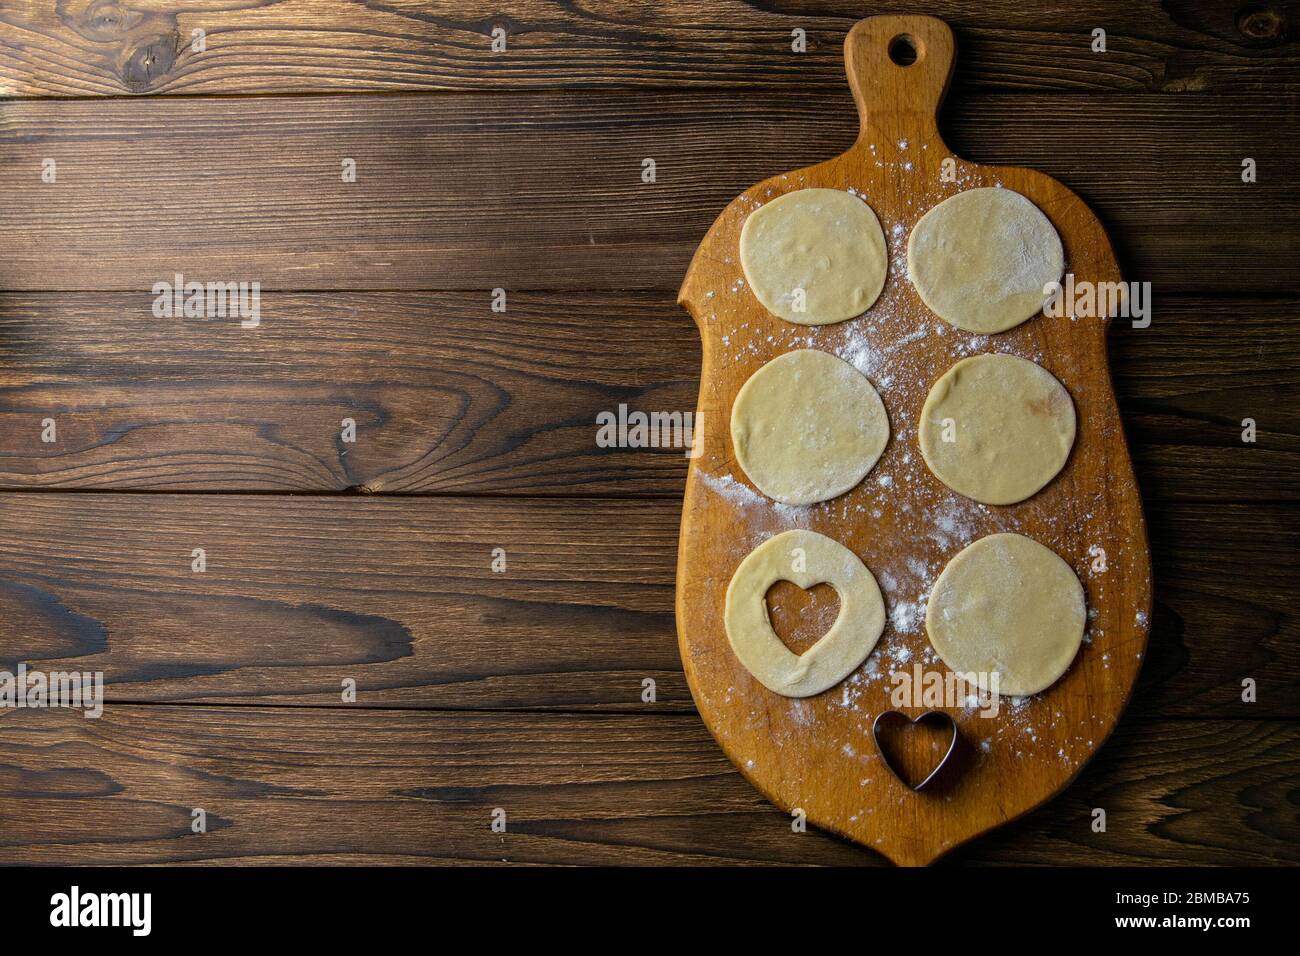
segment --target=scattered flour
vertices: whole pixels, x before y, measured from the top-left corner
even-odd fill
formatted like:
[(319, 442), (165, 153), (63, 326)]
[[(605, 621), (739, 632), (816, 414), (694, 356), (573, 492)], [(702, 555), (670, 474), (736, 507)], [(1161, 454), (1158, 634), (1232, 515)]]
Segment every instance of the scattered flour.
[[(920, 600), (910, 602), (897, 602), (892, 606), (889, 616), (890, 622), (895, 631), (901, 634), (912, 634), (918, 631), (924, 620), (924, 604)], [(897, 651), (894, 655), (895, 661), (904, 662), (910, 658), (910, 650), (905, 657), (899, 658)]]

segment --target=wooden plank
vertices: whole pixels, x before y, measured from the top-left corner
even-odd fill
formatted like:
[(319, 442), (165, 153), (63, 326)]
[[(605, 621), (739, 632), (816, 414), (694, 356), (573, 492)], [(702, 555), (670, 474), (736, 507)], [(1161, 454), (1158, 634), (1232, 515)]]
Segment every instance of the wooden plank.
[[(0, 718), (0, 863), (296, 863), (821, 864), (880, 863), (880, 857), (815, 831), (793, 834), (788, 817), (768, 805), (733, 769), (696, 717), (379, 713), (299, 709), (110, 706), (97, 721), (66, 710), (6, 711)], [(1194, 721), (1125, 724), (1062, 799), (957, 853), (966, 863), (1132, 864), (1297, 863), (1298, 826), (1290, 797), (1300, 773), (1300, 726), (1268, 721)], [(1107, 810), (1107, 832), (1091, 833), (1093, 807)], [(491, 832), (491, 813), (498, 807), (506, 812), (506, 833)], [(190, 830), (195, 807), (206, 811), (206, 834)]]
[[(681, 499), (686, 463), (681, 450), (601, 448), (596, 444), (596, 416), (624, 404), (634, 411), (688, 412), (695, 407), (700, 362), (698, 334), (688, 316), (665, 295), (656, 293), (511, 293), (506, 314), (491, 313), (488, 293), (265, 294), (261, 327), (243, 331), (235, 319), (155, 319), (150, 295), (138, 293), (0, 294), (0, 487), (210, 491), (368, 491), (390, 493), (666, 496)], [(1296, 500), (1300, 445), (1300, 317), (1290, 301), (1161, 297), (1149, 329), (1116, 327), (1109, 354), (1143, 494), (1149, 499)], [(1257, 443), (1241, 442), (1241, 419), (1257, 419)], [(57, 442), (41, 442), (42, 420), (55, 419)], [(340, 439), (345, 417), (358, 423), (355, 444)]]
[[(1296, 499), (1300, 469), (1300, 420), (1279, 406), (1300, 402), (1300, 336), (1295, 332), (1300, 306), (1293, 300), (1174, 299), (1156, 296), (1151, 327), (1137, 330), (1117, 319), (1112, 326), (1109, 348), (1111, 370), (1143, 497), (1227, 501)], [(1256, 420), (1255, 442), (1243, 442), (1243, 419)]]
[[(624, 404), (645, 411), (690, 411), (698, 388), (699, 344), (691, 320), (665, 295), (511, 293), (505, 314), (491, 312), (489, 293), (352, 293), (334, 294), (266, 294), (261, 327), (245, 331), (237, 319), (159, 320), (150, 311), (151, 295), (117, 293), (0, 295), (0, 486), (177, 490), (340, 491), (356, 487), (369, 492), (681, 495), (686, 450), (598, 447), (596, 416)], [(58, 442), (41, 442), (42, 420), (55, 418)], [(356, 421), (356, 442), (341, 440), (344, 418)]]
[[(219, 0), (178, 11), (144, 0), (129, 0), (112, 6), (80, 2), (9, 4), (0, 19), (0, 84), (13, 96), (94, 96), (149, 92), (188, 94), (578, 88), (625, 86), (833, 87), (843, 81), (839, 47), (850, 25), (869, 11), (851, 0), (783, 3), (778, 11), (737, 0), (669, 0), (629, 12), (623, 4), (608, 2), (558, 5), (540, 0), (513, 0), (506, 14), (477, 2), (348, 2), (344, 0)], [(900, 0), (890, 12), (925, 13), (946, 19), (958, 34), (963, 84), (996, 89), (1130, 91), (1297, 90), (1298, 61), (1286, 7), (1238, 7), (1212, 2), (1165, 4), (1150, 0), (1122, 4), (1091, 0), (1047, 7), (1004, 0)], [(508, 31), (506, 51), (491, 51), (491, 31), (498, 26)], [(1106, 29), (1107, 52), (1092, 53), (1092, 30)], [(806, 30), (807, 52), (793, 53), (791, 30)], [(206, 50), (196, 53), (191, 36), (194, 29), (206, 30)]]
[[(521, 500), (411, 500), (409, 509), (397, 498), (0, 495), (5, 615), (25, 637), (5, 647), (14, 658), (99, 660), (116, 697), (158, 700), (200, 697), (213, 702), (275, 698), (337, 705), (344, 679), (356, 680), (361, 704), (378, 706), (639, 708), (644, 677), (658, 681), (660, 699), (684, 707), (688, 701), (671, 632), (675, 519), (672, 504)], [(192, 549), (206, 549), (206, 572), (192, 572)], [(504, 549), (505, 572), (492, 571), (496, 548)], [(34, 534), (42, 541), (34, 548), (21, 537)]]
[[(0, 495), (0, 616), (8, 634), (0, 664), (28, 661), (36, 668), (104, 671), (108, 700), (340, 705), (343, 679), (356, 680), (360, 707), (585, 709), (659, 712), (690, 710), (673, 624), (674, 575), (680, 506), (676, 501), (12, 493)], [(1148, 717), (1300, 717), (1300, 636), (1293, 596), (1300, 542), (1294, 505), (1149, 505), (1156, 600), (1150, 649), (1130, 713)], [(1258, 684), (1258, 703), (1242, 704), (1240, 683), (1249, 676)], [(642, 704), (642, 680), (656, 681), (657, 703)], [(192, 571), (194, 548), (205, 548), (206, 572)], [(505, 549), (506, 571), (492, 571), (493, 548)]]
[[(810, 98), (807, 92), (760, 97), (740, 93), (476, 95), (8, 102), (0, 134), (0, 229), (9, 241), (0, 260), (0, 287), (27, 290), (115, 289), (142, 292), (180, 272), (197, 281), (258, 281), (264, 289), (677, 289), (695, 246), (717, 213), (750, 183), (833, 156), (851, 144), (857, 125), (846, 90)], [(1268, 97), (991, 94), (956, 97), (945, 120), (952, 147), (973, 162), (1030, 166), (1059, 177), (1094, 207), (1118, 245), (1126, 278), (1153, 282), (1160, 293), (1289, 294), (1298, 286), (1286, 252), (1300, 243), (1300, 221), (1286, 171), (1300, 165), (1300, 119)], [(1257, 160), (1259, 182), (1240, 182), (1242, 156)], [(357, 161), (357, 182), (342, 182), (343, 159)], [(656, 183), (642, 182), (642, 160), (656, 160)], [(41, 181), (46, 158), (56, 161), (56, 182)]]

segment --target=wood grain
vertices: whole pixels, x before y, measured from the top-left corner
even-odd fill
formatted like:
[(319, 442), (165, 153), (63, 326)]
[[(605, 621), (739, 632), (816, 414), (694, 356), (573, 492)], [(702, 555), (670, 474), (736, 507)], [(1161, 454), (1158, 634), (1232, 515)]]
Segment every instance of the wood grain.
[[(776, 7), (732, 0), (667, 0), (650, 4), (592, 0), (579, 4), (513, 0), (506, 10), (470, 0), (213, 0), (177, 11), (149, 0), (29, 2), (8, 5), (0, 19), (0, 80), (9, 96), (95, 96), (146, 93), (198, 94), (708, 86), (812, 90), (834, 88), (841, 80), (840, 44), (850, 25), (868, 10), (851, 0), (782, 3)], [(959, 34), (962, 85), (995, 89), (1183, 92), (1238, 89), (1298, 90), (1294, 8), (1287, 3), (1139, 2), (1119, 4), (1088, 0), (1048, 8), (1006, 0), (903, 0), (890, 5), (893, 12), (934, 14), (947, 20)], [(509, 33), (506, 52), (492, 53), (490, 33), (499, 26)], [(1107, 30), (1107, 53), (1092, 53), (1092, 30)], [(806, 30), (807, 52), (791, 52), (791, 30)], [(208, 33), (204, 53), (190, 48), (196, 27)]]
[[(685, 92), (649, 97), (636, 93), (288, 98), (14, 101), (0, 105), (0, 230), (8, 239), (0, 261), (0, 290), (116, 289), (142, 294), (179, 271), (191, 279), (259, 281), (263, 289), (675, 289), (714, 212), (755, 181), (836, 155), (853, 142), (852, 102), (843, 86), (824, 95)], [(1117, 240), (1126, 279), (1153, 282), (1158, 293), (1295, 294), (1296, 271), (1277, 261), (1278, 250), (1300, 246), (1300, 222), (1287, 176), (1300, 162), (1299, 114), (1264, 96), (971, 94), (950, 101), (943, 128), (953, 150), (976, 163), (1030, 166), (1057, 177), (1089, 203)], [(1258, 163), (1258, 182), (1241, 183), (1241, 160), (1248, 155)], [(341, 181), (342, 159), (357, 160), (357, 182)], [(57, 182), (41, 182), (44, 159), (56, 160)], [(657, 161), (655, 183), (640, 179), (645, 157)]]
[[(815, 830), (793, 834), (789, 817), (770, 807), (729, 765), (696, 717), (380, 713), (285, 709), (110, 706), (97, 721), (69, 711), (8, 711), (0, 719), (0, 863), (286, 863), (873, 864), (881, 858)], [(1294, 864), (1299, 833), (1291, 799), (1300, 751), (1300, 727), (1293, 723), (1192, 721), (1124, 726), (1067, 796), (956, 856), (958, 862), (1041, 864)], [(1091, 833), (1093, 807), (1107, 809), (1107, 832)], [(193, 809), (206, 811), (207, 833), (191, 832)], [(489, 830), (495, 807), (506, 811), (506, 833)]]
[[(153, 0), (18, 2), (0, 8), (0, 289), (36, 291), (0, 296), (0, 488), (541, 495), (531, 498), (0, 493), (0, 664), (105, 669), (110, 704), (99, 722), (68, 713), (0, 710), (0, 862), (455, 863), (878, 863), (879, 857), (814, 830), (802, 836), (731, 768), (694, 713), (673, 642), (672, 588), (683, 464), (677, 453), (590, 451), (588, 416), (619, 401), (688, 409), (698, 381), (698, 337), (670, 295), (715, 210), (751, 181), (839, 153), (854, 137), (840, 41), (863, 7), (847, 0), (508, 3), (509, 15), (467, 0), (206, 0), (183, 9)], [(962, 60), (941, 126), (953, 149), (977, 161), (1038, 167), (1079, 192), (1110, 228), (1127, 278), (1155, 281), (1158, 310), (1150, 330), (1112, 330), (1111, 363), (1152, 529), (1156, 592), (1151, 641), (1136, 696), (1115, 736), (1059, 800), (950, 857), (961, 864), (1232, 864), (1300, 862), (1295, 807), (1300, 638), (1293, 604), (1300, 540), (1296, 490), (1296, 166), (1300, 46), (1294, 4), (1087, 0), (1046, 9), (1010, 0), (901, 0), (902, 10), (940, 14), (955, 26)], [(149, 287), (179, 269), (196, 279), (260, 279), (267, 321), (252, 337), (210, 320), (160, 321), (148, 314)], [(796, 643), (820, 607), (789, 594), (780, 613)], [(31, 429), (52, 409), (61, 443), (34, 450)], [(338, 419), (351, 414), (362, 427), (357, 447), (337, 442)], [(510, 313), (487, 312), (487, 290), (509, 287)], [(511, 833), (490, 835), (487, 812), (508, 807)], [(440, 96), (231, 96), (438, 91)], [(342, 710), (341, 677), (358, 679), (360, 701)], [(193, 806), (209, 810), (209, 836), (189, 832)], [(1238, 442), (1244, 416), (1259, 420), (1259, 444)], [(488, 32), (507, 29), (509, 52), (488, 54)], [(358, 159), (358, 183), (339, 183), (341, 157)], [(1258, 159), (1259, 183), (1239, 182), (1242, 157)], [(1259, 681), (1258, 704), (1239, 700), (1244, 676)], [(191, 548), (208, 548), (208, 572), (190, 571)], [(794, 26), (808, 30), (808, 53), (789, 52)], [(638, 179), (645, 156), (659, 162), (655, 187)], [(1108, 30), (1108, 54), (1088, 50), (1095, 26)], [(194, 26), (208, 31), (206, 54), (186, 47)], [(494, 546), (507, 548), (508, 572), (489, 571)], [(1106, 835), (1087, 827), (1096, 806), (1109, 812)], [(58, 183), (39, 182), (43, 159), (58, 161)], [(643, 678), (657, 681), (657, 703), (640, 702)]]
[[(673, 588), (680, 504), (664, 500), (586, 500), (11, 493), (0, 495), (0, 616), (8, 630), (0, 666), (24, 660), (44, 669), (102, 670), (110, 701), (309, 704), (341, 707), (341, 680), (351, 676), (359, 687), (358, 707), (477, 708), (690, 711), (674, 637)], [(1149, 505), (1157, 592), (1152, 635), (1143, 676), (1129, 713), (1143, 717), (1300, 717), (1300, 631), (1292, 596), (1300, 567), (1300, 510), (1290, 505)], [(1242, 704), (1240, 683), (1247, 676), (1258, 682), (1258, 703)], [(657, 701), (652, 709), (640, 702), (644, 678), (656, 681)], [(506, 573), (489, 568), (494, 546), (506, 549)], [(207, 572), (190, 570), (194, 547), (206, 549)], [(792, 618), (807, 607), (796, 602), (787, 608)]]
[[(268, 293), (261, 299), (266, 321), (258, 330), (241, 330), (233, 320), (157, 320), (150, 312), (151, 295), (135, 293), (0, 294), (0, 487), (208, 491), (346, 491), (413, 493), (664, 496), (681, 499), (687, 462), (679, 450), (598, 448), (596, 414), (626, 406), (645, 411), (690, 411), (698, 392), (700, 344), (694, 325), (667, 296), (654, 293), (512, 293), (505, 314), (490, 313), (487, 293)], [(1300, 460), (1300, 313), (1290, 300), (1227, 299), (1160, 296), (1149, 329), (1113, 328), (1110, 361), (1141, 485), (1146, 499), (1297, 501)], [(356, 444), (340, 441), (341, 421), (349, 416), (359, 424)], [(58, 442), (40, 442), (41, 422), (49, 416), (57, 421)], [(1257, 418), (1258, 442), (1241, 442), (1242, 418)], [(608, 347), (591, 348), (591, 327), (598, 326)]]
[[(683, 704), (687, 699), (671, 635), (674, 510), (669, 505), (508, 499), (500, 507), (462, 499), (411, 501), (381, 498), (9, 495), (1, 496), (3, 619), (22, 622), (4, 650), (9, 659), (54, 659), (104, 670), (115, 697), (161, 700), (197, 697), (214, 702), (267, 699), (340, 705), (343, 679), (353, 678), (366, 706), (526, 707), (531, 706), (641, 708), (642, 680), (655, 678), (661, 700)], [(206, 572), (191, 571), (193, 548), (206, 549)], [(504, 549), (505, 571), (492, 570), (496, 548)]]
[[(684, 449), (629, 449), (597, 445), (597, 415), (625, 406), (646, 411), (690, 411), (698, 379), (699, 343), (689, 319), (665, 296), (511, 293), (505, 314), (493, 313), (486, 293), (405, 293), (267, 294), (262, 301), (264, 322), (257, 330), (241, 330), (238, 320), (160, 320), (151, 315), (149, 294), (56, 294), (0, 296), (0, 485), (171, 490), (343, 491), (352, 487), (370, 493), (680, 494), (685, 474)], [(53, 415), (59, 430), (57, 443), (41, 442), (41, 421)], [(340, 438), (345, 417), (356, 422), (356, 442)], [(598, 328), (608, 347), (592, 349), (591, 329)]]
[[(1295, 300), (1175, 300), (1157, 298), (1152, 326), (1141, 330), (1114, 323), (1110, 341), (1111, 372), (1144, 497), (1224, 501), (1293, 500), (1299, 491), (1300, 421), (1292, 421), (1278, 404), (1293, 405), (1300, 383), (1300, 335), (1295, 330), (1300, 307)], [(1243, 419), (1256, 420), (1256, 442), (1243, 443)]]

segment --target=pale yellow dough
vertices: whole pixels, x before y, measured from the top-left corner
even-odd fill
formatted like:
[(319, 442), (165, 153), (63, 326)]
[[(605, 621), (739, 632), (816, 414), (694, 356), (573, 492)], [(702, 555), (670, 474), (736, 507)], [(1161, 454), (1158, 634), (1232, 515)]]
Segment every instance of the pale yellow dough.
[(949, 562), (934, 586), (927, 606), (926, 625), (931, 644), (945, 664), (986, 691), (993, 690), (987, 674), (999, 673), (998, 694), (1021, 697), (1044, 690), (1057, 681), (1070, 666), (1081, 644), (1086, 618), (1084, 590), (1070, 566), (1051, 550), (1025, 536), (1004, 533), (985, 537), (968, 546)]
[(923, 301), (932, 311), (956, 327), (981, 335), (1007, 330), (1040, 313), (1048, 297), (1045, 286), (1062, 278), (1065, 257), (1059, 236), (1047, 217), (1025, 196), (1005, 188), (978, 188), (951, 196), (924, 215), (913, 229), (908, 242), (908, 274)]
[(1006, 505), (1029, 498), (1052, 480), (1067, 461), (1076, 433), (1076, 415), (1069, 393), (1053, 375), (1034, 363), (1006, 354), (985, 354), (965, 359), (950, 368), (933, 386), (924, 405), (918, 435), (921, 452), (932, 473), (954, 491), (985, 504)]
[(736, 458), (748, 478), (765, 495), (785, 504), (802, 505), (832, 499), (857, 485), (875, 464), (890, 438), (888, 417), (881, 399), (869, 380), (850, 364), (829, 353), (805, 349), (786, 353), (762, 366), (740, 389), (732, 409), (731, 432)]
[[(885, 624), (885, 605), (874, 576), (854, 553), (829, 537), (807, 530), (790, 530), (764, 541), (740, 563), (727, 589), (724, 617), (730, 648), (753, 676), (769, 690), (787, 697), (809, 697), (838, 684), (865, 660), (879, 639)], [(840, 613), (828, 633), (800, 656), (789, 650), (772, 627), (767, 613), (766, 593), (778, 580), (787, 580), (806, 589), (824, 583), (833, 586), (840, 600)]]
[[(763, 205), (748, 216), (742, 229), (739, 245), (741, 264), (748, 284), (765, 308), (789, 322), (807, 325), (833, 324), (862, 314), (875, 302), (884, 286), (887, 270), (886, 242), (879, 221), (869, 206), (855, 195), (837, 189), (813, 188), (785, 194)], [(804, 311), (798, 311), (802, 294)]]

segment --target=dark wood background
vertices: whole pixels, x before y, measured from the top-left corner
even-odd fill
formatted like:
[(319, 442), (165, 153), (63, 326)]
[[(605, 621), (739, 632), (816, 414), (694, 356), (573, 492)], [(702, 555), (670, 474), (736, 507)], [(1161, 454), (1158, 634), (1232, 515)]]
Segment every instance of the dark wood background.
[[(1111, 360), (1150, 521), (1158, 605), (1141, 687), (1116, 736), (1061, 799), (951, 856), (962, 863), (1300, 863), (1300, 636), (1296, 608), (1300, 443), (1299, 201), (1300, 14), (1294, 2), (952, 0), (918, 3), (511, 0), (507, 14), (471, 1), (219, 0), (170, 14), (158, 2), (50, 1), (0, 9), (0, 664), (105, 670), (109, 701), (99, 721), (71, 711), (0, 711), (0, 862), (224, 862), (877, 863), (874, 854), (815, 831), (800, 835), (734, 772), (694, 713), (678, 660), (671, 602), (684, 461), (679, 452), (597, 449), (598, 410), (691, 410), (698, 382), (698, 335), (673, 298), (691, 253), (718, 210), (754, 180), (831, 156), (851, 143), (856, 121), (842, 71), (841, 40), (856, 18), (879, 12), (932, 12), (954, 26), (960, 60), (941, 126), (953, 149), (976, 162), (1036, 166), (1083, 195), (1110, 229), (1128, 279), (1155, 283), (1153, 326), (1114, 329)], [(151, 286), (178, 271), (195, 280), (260, 280), (262, 327), (249, 332), (230, 319), (154, 319)], [(491, 288), (509, 290), (509, 313), (490, 312)], [(491, 808), (507, 809), (508, 833), (489, 832)], [(1107, 808), (1108, 832), (1091, 833), (1091, 808)], [(490, 52), (493, 27), (508, 30), (508, 52)], [(209, 833), (190, 832), (194, 807), (207, 810)], [(357, 443), (339, 441), (342, 418), (357, 420)], [(40, 442), (42, 419), (57, 420), (58, 443)], [(790, 52), (793, 28), (807, 30), (808, 52)], [(342, 158), (357, 160), (357, 182), (340, 182)], [(1244, 417), (1258, 421), (1258, 443), (1242, 444)], [(1258, 182), (1241, 182), (1242, 158), (1257, 160)], [(351, 677), (360, 699), (343, 705), (339, 682)], [(1107, 53), (1090, 51), (1093, 28), (1107, 30)], [(1240, 701), (1244, 677), (1258, 682), (1258, 702)], [(207, 550), (207, 572), (190, 571), (194, 547)], [(645, 677), (657, 681), (657, 703), (640, 702)], [(507, 573), (490, 570), (495, 547), (507, 550)], [(640, 180), (645, 157), (657, 161), (657, 183)], [(207, 52), (189, 49), (193, 29), (206, 30)], [(41, 182), (42, 160), (53, 158), (58, 182)]]

